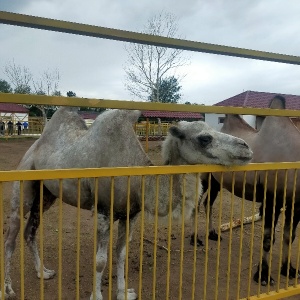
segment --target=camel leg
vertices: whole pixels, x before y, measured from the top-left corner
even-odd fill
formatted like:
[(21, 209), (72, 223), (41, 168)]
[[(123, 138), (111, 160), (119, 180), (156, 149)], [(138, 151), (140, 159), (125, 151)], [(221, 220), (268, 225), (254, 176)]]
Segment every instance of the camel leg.
[[(11, 203), (11, 212), (9, 220), (9, 226), (7, 230), (5, 245), (5, 292), (5, 298), (15, 298), (15, 293), (12, 288), (12, 283), (10, 275), (11, 265), (11, 259), (15, 249), (16, 243), (16, 239), (20, 230), (20, 183), (16, 181), (13, 185), (13, 193)], [(34, 196), (34, 182), (24, 182), (24, 187), (23, 191), (24, 195), (24, 203), (23, 208), (24, 216), (29, 212), (31, 205), (30, 200), (31, 202)], [(3, 299), (3, 294), (0, 298)]]
[[(289, 278), (299, 278), (300, 275), (299, 270), (297, 275), (296, 270), (291, 263), (288, 266), (288, 255), (290, 240), (291, 213), (292, 209), (289, 205), (288, 205), (285, 212), (286, 214), (285, 223), (284, 227), (283, 246), (283, 258), (281, 270), (281, 274), (284, 276), (289, 276)], [(300, 207), (299, 205), (295, 205), (294, 215), (293, 219), (292, 238), (291, 242), (292, 244), (295, 238), (296, 230), (296, 229), (300, 219)]]
[[(41, 279), (41, 262), (40, 258), (37, 244), (36, 239), (36, 232), (39, 226), (40, 222), (40, 207), (40, 197), (38, 193), (34, 199), (31, 209), (30, 214), (25, 230), (24, 237), (31, 252), (33, 256), (34, 261), (34, 265), (37, 273), (37, 277)], [(57, 198), (44, 186), (43, 193), (43, 212), (47, 211), (53, 204)], [(55, 275), (55, 271), (47, 269), (43, 265), (43, 279), (52, 279)]]
[[(216, 179), (212, 176), (211, 177), (211, 187), (209, 191), (208, 190), (208, 181), (206, 180), (202, 180), (203, 192), (204, 194), (206, 191), (210, 193), (210, 197), (207, 194), (203, 204), (205, 209), (206, 217), (206, 221), (208, 218), (209, 226), (209, 234), (208, 239), (217, 241), (218, 239), (218, 235), (213, 227), (212, 222), (212, 208), (220, 190), (220, 185)], [(194, 232), (191, 236), (190, 243), (192, 245), (194, 245), (195, 239), (195, 234)], [(197, 234), (197, 240), (196, 238), (197, 246), (203, 246), (203, 242), (199, 239)], [(209, 208), (209, 215), (208, 212), (208, 208), (207, 203), (208, 205), (208, 199), (209, 197), (210, 199)], [(221, 236), (220, 239), (222, 240)]]
[[(274, 199), (273, 195), (269, 194), (266, 199), (265, 220), (264, 229), (263, 250), (264, 250), (262, 259), (261, 268), (261, 272), (259, 263), (257, 269), (257, 270), (253, 277), (254, 281), (259, 282), (259, 273), (261, 276), (260, 281), (262, 286), (266, 286), (268, 284), (269, 272), (270, 272), (268, 264), (269, 258), (269, 253), (271, 246), (271, 234), (272, 230), (273, 210), (273, 199)], [(275, 206), (275, 211), (273, 231), (273, 245), (275, 242), (275, 228), (278, 221), (279, 214), (282, 206), (279, 200)], [(270, 275), (270, 280), (269, 284), (274, 286), (275, 281)], [(263, 203), (260, 208), (260, 215), (263, 216)]]
[[(118, 285), (117, 300), (124, 300), (125, 298), (125, 278), (124, 269), (126, 254), (126, 220), (119, 220), (118, 232), (117, 249), (116, 247), (118, 261), (117, 264), (117, 276), (118, 280), (117, 285)], [(133, 300), (137, 299), (137, 295), (134, 290), (135, 289), (129, 288), (127, 291), (127, 299), (129, 300)], [(129, 221), (129, 241), (131, 241), (132, 237), (132, 229), (135, 224), (137, 217), (137, 215)]]
[(109, 240), (110, 232), (110, 219), (109, 217), (99, 213), (98, 216), (97, 232), (98, 246), (96, 257), (96, 288), (95, 299), (93, 293), (91, 294), (90, 299), (91, 300), (103, 300), (102, 294), (101, 291), (101, 286), (103, 273), (106, 266), (107, 260), (107, 252)]

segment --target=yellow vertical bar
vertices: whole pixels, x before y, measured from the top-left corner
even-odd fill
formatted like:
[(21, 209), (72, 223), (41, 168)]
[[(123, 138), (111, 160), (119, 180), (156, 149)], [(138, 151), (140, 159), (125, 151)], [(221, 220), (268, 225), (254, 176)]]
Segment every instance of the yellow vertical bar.
[(134, 126), (134, 131), (137, 136), (137, 123), (135, 123)]
[[(299, 229), (297, 233), (298, 239), (297, 251), (296, 254), (297, 252), (296, 265), (296, 273), (297, 275), (300, 268), (299, 266), (300, 258), (300, 244), (299, 231)], [(295, 276), (294, 287), (297, 287), (298, 283), (298, 279), (297, 277), (299, 276)]]
[(209, 250), (208, 243), (209, 228), (210, 206), (210, 201), (211, 179), (211, 173), (209, 173), (208, 181), (208, 185), (207, 198), (208, 200), (206, 208), (207, 211), (205, 212), (206, 214), (206, 218), (205, 243), (205, 260), (204, 279), (204, 299), (206, 299), (207, 293), (207, 284), (208, 260), (208, 248)]
[[(93, 233), (93, 242), (94, 240), (93, 247), (93, 300), (96, 300), (96, 264), (97, 246), (98, 238), (97, 240), (98, 214), (98, 209), (97, 211), (98, 203), (99, 181), (99, 178), (95, 178), (94, 185), (95, 183), (94, 194), (94, 207), (93, 224), (94, 228)], [(127, 294), (126, 292), (125, 295)]]
[(240, 289), (241, 277), (242, 259), (243, 241), (244, 223), (243, 221), (244, 219), (245, 198), (245, 194), (246, 176), (246, 172), (244, 172), (243, 179), (242, 199), (241, 216), (240, 238), (239, 250), (239, 254), (238, 273), (237, 294), (237, 299), (240, 299)]
[[(292, 208), (291, 216), (290, 229), (289, 236), (288, 255), (288, 266), (291, 266), (290, 265), (291, 259), (291, 252), (292, 240), (293, 222), (294, 215), (295, 211), (295, 195), (296, 191), (297, 175), (297, 170), (294, 170), (293, 190), (292, 201), (292, 205), (291, 210)], [(288, 268), (286, 284), (286, 289), (288, 288), (289, 284), (289, 267)], [(297, 272), (296, 274), (298, 274)], [(297, 277), (296, 275), (295, 277)]]
[[(127, 183), (127, 206), (126, 225), (126, 248), (125, 267), (125, 291), (129, 290), (128, 289), (128, 279), (129, 261), (129, 241), (130, 237), (129, 235), (130, 217), (130, 188), (131, 178), (132, 177), (128, 176)], [(127, 300), (128, 294), (129, 293), (125, 292), (125, 300)]]
[(40, 257), (41, 261), (40, 268), (40, 285), (41, 299), (44, 299), (44, 272), (43, 268), (44, 264), (44, 234), (43, 215), (43, 180), (41, 180), (40, 183), (40, 212), (39, 210), (40, 218), (40, 226), (39, 231), (40, 229)]
[(112, 274), (113, 258), (112, 260), (113, 252), (113, 235), (114, 227), (113, 229), (114, 221), (114, 190), (115, 178), (113, 177), (111, 177), (111, 197), (110, 216), (110, 226), (109, 251), (109, 295), (109, 300), (113, 299), (112, 298), (112, 287), (113, 289), (112, 282)]
[(259, 275), (258, 289), (257, 293), (257, 297), (261, 296), (260, 295), (261, 285), (261, 275), (262, 265), (263, 249), (264, 231), (265, 223), (265, 219), (266, 201), (267, 181), (268, 179), (268, 171), (265, 172), (264, 187), (263, 206), (263, 215), (261, 229), (261, 238), (260, 249), (260, 253), (259, 270), (260, 270)]
[[(300, 238), (298, 238), (298, 242), (297, 251), (296, 253), (298, 254), (296, 260), (296, 274), (298, 274), (299, 268), (300, 250)], [(296, 287), (298, 283), (298, 276), (295, 276), (294, 287)], [(298, 170), (295, 170), (296, 178), (297, 180), (297, 176)]]
[(146, 124), (146, 145), (145, 149), (146, 153), (148, 153), (149, 147), (148, 143), (149, 139), (149, 120), (147, 117)]
[(3, 214), (3, 182), (0, 182), (0, 234), (0, 250), (1, 258), (0, 256), (1, 266), (0, 270), (1, 280), (1, 289), (0, 294), (2, 290), (3, 292), (4, 290), (4, 235), (2, 234), (3, 232), (3, 219), (4, 221)]
[(196, 274), (197, 254), (197, 242), (198, 222), (198, 204), (200, 200), (198, 197), (199, 193), (200, 174), (198, 172), (196, 175), (196, 185), (195, 204), (195, 208), (194, 229), (194, 239), (193, 258), (193, 269), (192, 288), (192, 300), (196, 299), (195, 298), (195, 294), (196, 278)]
[(180, 254), (180, 274), (179, 293), (179, 300), (183, 299), (182, 298), (182, 293), (183, 275), (183, 264), (184, 246), (184, 229), (185, 207), (185, 203), (186, 185), (186, 176), (187, 175), (183, 174), (183, 178), (182, 195), (182, 211), (181, 230), (181, 235)]
[(76, 263), (76, 299), (79, 300), (80, 294), (80, 289), (79, 284), (80, 276), (79, 278), (80, 272), (80, 213), (81, 213), (80, 209), (81, 189), (81, 179), (78, 179), (77, 188), (77, 244)]
[[(251, 285), (252, 279), (252, 271), (253, 255), (254, 237), (254, 218), (252, 218), (251, 228), (251, 232), (250, 251), (249, 266), (248, 283), (247, 294), (247, 298), (250, 298)], [(257, 175), (257, 171), (255, 171), (254, 180), (253, 196), (252, 207), (252, 216), (256, 215), (255, 214), (256, 200), (256, 193)]]
[(152, 299), (155, 300), (156, 296), (156, 278), (157, 260), (156, 261), (157, 253), (157, 242), (158, 224), (158, 207), (159, 189), (159, 175), (156, 175), (156, 187), (155, 206), (155, 211), (154, 230), (154, 252), (153, 257), (154, 255), (153, 270), (153, 280), (152, 295)]
[(281, 271), (282, 259), (282, 254), (283, 236), (284, 232), (285, 216), (286, 198), (287, 177), (287, 170), (285, 170), (284, 186), (283, 203), (283, 210), (284, 210), (282, 214), (282, 224), (280, 240), (280, 244), (279, 263), (278, 273), (277, 280), (277, 286), (276, 290), (278, 293), (280, 286)]
[[(287, 184), (288, 170), (285, 170), (284, 186), (284, 189), (286, 192), (287, 188)], [(287, 269), (287, 272), (285, 284), (285, 288), (287, 289), (289, 285), (289, 266)], [(284, 201), (284, 209), (286, 206), (286, 200), (285, 198)], [(290, 225), (292, 225), (291, 222)], [(286, 218), (285, 221), (286, 223)], [(286, 198), (286, 194), (285, 197)], [(288, 255), (289, 257), (289, 254)]]
[(169, 198), (169, 202), (168, 221), (168, 247), (167, 266), (167, 275), (166, 294), (166, 300), (169, 300), (170, 296), (170, 273), (171, 253), (171, 243), (172, 223), (172, 212), (173, 188), (173, 175), (171, 175), (170, 178)]
[(229, 242), (228, 261), (227, 271), (227, 275), (226, 292), (226, 299), (229, 299), (229, 295), (230, 277), (231, 260), (232, 244), (232, 225), (233, 215), (234, 199), (234, 195), (235, 177), (235, 172), (233, 172), (232, 176), (232, 180), (231, 199), (231, 206), (230, 221), (230, 225)]
[(218, 298), (219, 276), (220, 260), (221, 232), (222, 213), (223, 194), (223, 186), (224, 174), (222, 171), (220, 181), (220, 190), (219, 194), (220, 196), (219, 209), (218, 228), (218, 232), (217, 251), (217, 259), (216, 272), (215, 291), (215, 300), (219, 299)]
[(271, 235), (271, 239), (269, 255), (269, 259), (268, 263), (269, 267), (268, 281), (267, 288), (267, 294), (269, 294), (270, 290), (270, 284), (272, 265), (273, 244), (274, 236), (275, 217), (276, 198), (277, 191), (278, 177), (278, 170), (275, 171), (274, 191), (273, 204), (272, 212), (272, 216)]
[(145, 206), (144, 204), (145, 200), (145, 176), (142, 176), (142, 192), (141, 219), (140, 246), (140, 252), (139, 277), (139, 295), (138, 299), (142, 299), (142, 284), (143, 266), (143, 250), (144, 246), (143, 242), (144, 234), (144, 220), (145, 210), (144, 212)]
[(24, 300), (25, 298), (25, 292), (24, 287), (25, 289), (24, 272), (24, 236), (23, 238), (24, 232), (24, 181), (20, 181), (20, 269), (21, 267), (20, 272), (21, 278), (20, 282), (21, 286), (21, 299)]
[(62, 248), (63, 238), (62, 234), (63, 226), (63, 204), (62, 206), (63, 198), (63, 180), (61, 179), (59, 179), (59, 218), (58, 223), (59, 221), (58, 234), (58, 299), (62, 299)]

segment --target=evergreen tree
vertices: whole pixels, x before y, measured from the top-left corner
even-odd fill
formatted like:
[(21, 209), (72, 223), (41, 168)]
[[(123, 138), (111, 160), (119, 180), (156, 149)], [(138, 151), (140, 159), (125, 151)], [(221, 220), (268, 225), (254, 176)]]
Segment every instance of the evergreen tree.
[(0, 80), (0, 92), (3, 93), (11, 93), (12, 91), (12, 89), (10, 85), (7, 81), (4, 80)]
[(153, 102), (157, 102), (158, 98), (158, 102), (167, 103), (178, 103), (181, 97), (181, 95), (179, 92), (181, 88), (177, 79), (173, 76), (169, 77), (161, 80), (159, 84), (159, 98), (157, 94), (157, 88), (153, 89), (152, 93), (149, 97), (149, 101)]

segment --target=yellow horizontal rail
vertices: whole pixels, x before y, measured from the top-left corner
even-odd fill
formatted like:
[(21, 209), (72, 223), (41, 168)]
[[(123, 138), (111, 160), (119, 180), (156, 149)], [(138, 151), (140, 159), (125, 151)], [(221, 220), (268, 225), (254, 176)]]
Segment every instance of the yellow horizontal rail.
[(0, 23), (40, 29), (81, 35), (86, 36), (138, 43), (171, 48), (214, 54), (224, 55), (269, 61), (279, 62), (283, 63), (300, 65), (300, 57), (253, 50), (212, 44), (179, 39), (163, 37), (140, 33), (102, 27), (83, 24), (52, 19), (0, 11)]
[(284, 289), (280, 289), (276, 292), (277, 291), (272, 291), (268, 293), (260, 294), (258, 298), (258, 296), (252, 296), (248, 298), (244, 298), (240, 300), (252, 300), (265, 299), (272, 300), (283, 299), (287, 297), (289, 297), (300, 294), (300, 284), (298, 284), (298, 285)]
[(228, 114), (252, 115), (269, 116), (279, 116), (300, 117), (300, 110), (282, 110), (265, 108), (267, 109), (254, 108), (214, 106), (195, 105), (175, 104), (171, 104), (147, 102), (140, 102), (121, 100), (95, 99), (86, 98), (49, 96), (0, 93), (0, 103), (8, 103), (52, 105), (57, 106), (88, 107), (123, 109), (154, 110), (180, 112), (194, 112), (205, 113)]
[(6, 171), (0, 171), (0, 182), (30, 180), (44, 180), (74, 178), (89, 178), (100, 177), (123, 176), (160, 175), (167, 174), (176, 174), (199, 173), (211, 172), (248, 171), (252, 171), (279, 170), (300, 169), (300, 162), (284, 162), (280, 163), (256, 163), (240, 166), (229, 167), (217, 165), (189, 165), (167, 166), (132, 167), (102, 168), (90, 168), (82, 169), (76, 168), (72, 169), (38, 170), (28, 170)]

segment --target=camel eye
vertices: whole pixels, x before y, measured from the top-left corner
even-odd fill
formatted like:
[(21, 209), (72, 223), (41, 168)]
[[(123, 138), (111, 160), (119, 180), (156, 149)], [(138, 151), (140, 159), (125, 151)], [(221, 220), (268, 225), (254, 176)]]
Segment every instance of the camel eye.
[(201, 146), (201, 147), (205, 147), (209, 145), (212, 141), (212, 136), (210, 135), (201, 135), (197, 137), (198, 141)]

